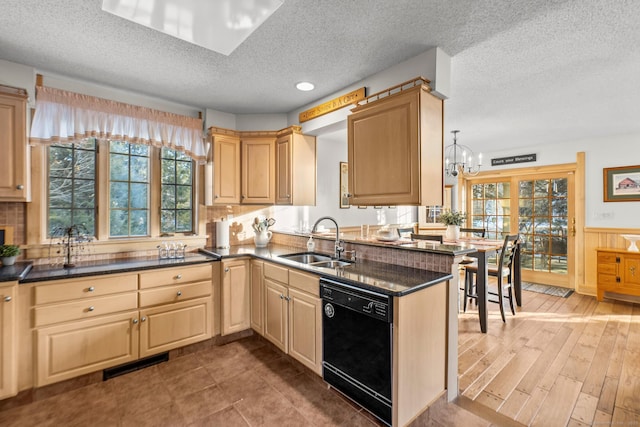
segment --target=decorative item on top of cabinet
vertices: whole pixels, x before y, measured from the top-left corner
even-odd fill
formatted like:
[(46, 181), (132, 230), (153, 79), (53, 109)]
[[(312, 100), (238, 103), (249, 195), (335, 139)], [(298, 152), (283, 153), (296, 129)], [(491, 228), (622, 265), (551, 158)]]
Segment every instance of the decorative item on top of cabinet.
[(618, 249), (597, 249), (597, 297), (599, 301), (602, 301), (605, 292), (611, 292), (617, 294), (636, 296), (640, 296), (640, 253), (627, 251)]
[(443, 101), (432, 94), (427, 79), (417, 78), (373, 95), (360, 102), (348, 119), (348, 152), (350, 205), (442, 205), (444, 183), (443, 160)]
[(245, 330), (251, 328), (251, 318), (250, 305), (251, 291), (250, 286), (249, 259), (244, 258), (242, 259), (234, 259), (222, 261), (221, 266), (222, 283), (221, 294), (221, 308), (222, 314), (221, 318), (222, 324), (221, 331), (221, 335), (227, 335)]
[(3, 85), (0, 85), (0, 131), (0, 148), (3, 154), (0, 158), (0, 201), (30, 201), (30, 191), (28, 177), (29, 165), (27, 152), (28, 148), (27, 139), (27, 103), (28, 95), (26, 90)]
[(17, 332), (16, 309), (17, 282), (4, 282), (0, 288), (0, 400), (17, 394), (18, 390), (17, 384), (17, 355), (16, 351), (17, 341), (16, 330)]
[(316, 204), (316, 137), (302, 134), (300, 126), (292, 126), (278, 132), (276, 143), (276, 204), (300, 206)]

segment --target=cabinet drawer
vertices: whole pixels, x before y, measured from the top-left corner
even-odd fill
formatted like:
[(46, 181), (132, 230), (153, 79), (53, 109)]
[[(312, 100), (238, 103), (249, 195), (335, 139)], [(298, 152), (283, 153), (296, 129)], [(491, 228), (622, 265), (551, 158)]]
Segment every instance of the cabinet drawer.
[(289, 272), (288, 268), (269, 263), (264, 263), (264, 276), (272, 279), (282, 283), (288, 284), (289, 280)]
[(616, 275), (617, 273), (617, 268), (618, 264), (614, 263), (610, 264), (606, 264), (598, 263), (597, 269), (598, 273)]
[(319, 296), (319, 278), (320, 277), (300, 272), (293, 270), (289, 270), (289, 284), (291, 288), (296, 288), (303, 291), (307, 292), (315, 296)]
[(140, 289), (183, 283), (212, 280), (212, 266), (208, 262), (207, 264), (195, 266), (188, 266), (155, 270), (139, 273), (139, 279)]
[(597, 261), (598, 259), (598, 264), (604, 264), (608, 263), (615, 264), (617, 261), (618, 255), (614, 253), (598, 252)]
[(115, 313), (128, 310), (137, 309), (137, 293), (133, 292), (131, 293), (114, 295), (82, 300), (59, 304), (38, 307), (34, 308), (34, 326), (37, 327), (50, 324), (99, 316), (106, 314)]
[(616, 281), (617, 276), (609, 274), (605, 274), (599, 273), (598, 276), (598, 284), (601, 285), (618, 285), (617, 279)]
[(137, 290), (137, 274), (129, 274), (131, 275), (100, 277), (95, 277), (56, 281), (49, 284), (41, 284), (34, 287), (34, 300), (36, 305), (67, 301), (78, 299), (94, 298), (99, 296), (132, 291)]
[(211, 281), (202, 282), (145, 290), (139, 291), (139, 299), (140, 307), (144, 307), (170, 303), (211, 295), (212, 289)]

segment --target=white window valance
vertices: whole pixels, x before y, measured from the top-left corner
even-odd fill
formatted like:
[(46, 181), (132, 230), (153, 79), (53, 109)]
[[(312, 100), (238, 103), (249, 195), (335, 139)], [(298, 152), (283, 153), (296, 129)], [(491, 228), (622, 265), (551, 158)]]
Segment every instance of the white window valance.
[(57, 89), (38, 85), (36, 95), (36, 109), (32, 124), (30, 139), (31, 144), (69, 143), (92, 137), (104, 140), (117, 140), (169, 148), (181, 151), (201, 163), (206, 161), (206, 152), (203, 138), (202, 119), (185, 116)]

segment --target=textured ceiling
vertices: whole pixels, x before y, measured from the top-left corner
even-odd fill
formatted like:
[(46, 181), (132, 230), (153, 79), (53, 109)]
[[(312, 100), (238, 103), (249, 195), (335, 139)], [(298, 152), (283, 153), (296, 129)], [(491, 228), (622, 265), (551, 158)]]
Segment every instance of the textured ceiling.
[[(289, 112), (438, 45), (452, 57), (452, 91), (446, 107), (446, 129), (461, 129), (459, 141), (480, 150), (496, 150), (506, 145), (519, 146), (604, 135), (640, 132), (640, 121), (637, 116), (640, 93), (637, 77), (640, 73), (640, 2), (633, 0), (378, 0), (285, 0), (284, 4), (231, 55), (225, 56), (135, 24), (102, 11), (101, 0), (0, 0), (0, 59), (36, 67), (41, 72), (50, 72), (152, 95), (188, 105), (239, 114)], [(305, 94), (293, 87), (300, 80), (314, 81), (317, 90)]]

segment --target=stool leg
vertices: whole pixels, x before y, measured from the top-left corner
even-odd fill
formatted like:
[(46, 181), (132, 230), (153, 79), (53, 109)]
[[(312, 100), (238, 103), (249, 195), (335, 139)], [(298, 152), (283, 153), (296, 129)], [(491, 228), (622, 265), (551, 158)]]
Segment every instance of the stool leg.
[(465, 275), (464, 294), (463, 311), (466, 313), (469, 288), (470, 279), (471, 273), (467, 270), (465, 270)]
[(499, 274), (498, 277), (498, 296), (500, 308), (501, 316), (504, 323), (506, 323), (506, 320), (504, 312), (503, 296), (502, 283), (502, 276), (501, 278)]
[(511, 285), (509, 288), (509, 302), (512, 314), (515, 315), (515, 311), (513, 301), (513, 291)]

